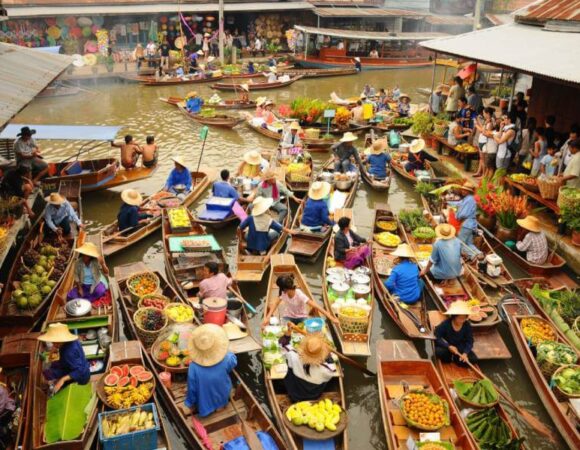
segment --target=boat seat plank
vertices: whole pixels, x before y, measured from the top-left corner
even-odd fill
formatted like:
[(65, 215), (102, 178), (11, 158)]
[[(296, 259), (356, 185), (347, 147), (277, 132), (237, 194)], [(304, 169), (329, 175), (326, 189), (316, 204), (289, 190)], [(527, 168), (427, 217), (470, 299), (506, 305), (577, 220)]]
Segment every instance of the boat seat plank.
[[(392, 399), (397, 399), (401, 397), (405, 392), (404, 388), (402, 384), (395, 385), (386, 385), (385, 387), (388, 397)], [(423, 389), (424, 384), (409, 384), (409, 390)]]
[(324, 245), (324, 241), (315, 241), (311, 240), (299, 239), (293, 237), (288, 249), (290, 253), (308, 256), (314, 256), (321, 248)]
[[(202, 424), (205, 428), (209, 428), (213, 425), (220, 423), (231, 417), (236, 416), (236, 413), (230, 401), (225, 408), (212, 414), (209, 416), (203, 418), (196, 416), (196, 417)], [(245, 418), (246, 416), (246, 406), (243, 400), (239, 399), (234, 401), (241, 416)]]
[(371, 355), (369, 343), (367, 342), (354, 342), (342, 341), (342, 352), (346, 355), (365, 356), (369, 356)]
[(230, 341), (229, 346), (229, 351), (233, 352), (234, 354), (250, 352), (261, 350), (262, 346), (251, 336), (247, 336), (244, 338)]

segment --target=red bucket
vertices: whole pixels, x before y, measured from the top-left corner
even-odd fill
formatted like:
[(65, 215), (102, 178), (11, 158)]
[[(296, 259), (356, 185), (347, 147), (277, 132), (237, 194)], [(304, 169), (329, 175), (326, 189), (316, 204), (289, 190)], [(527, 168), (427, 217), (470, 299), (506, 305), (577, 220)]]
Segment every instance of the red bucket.
[(212, 323), (221, 326), (225, 323), (226, 319), (227, 309), (227, 301), (228, 300), (216, 297), (212, 297), (203, 300), (204, 320), (205, 324)]

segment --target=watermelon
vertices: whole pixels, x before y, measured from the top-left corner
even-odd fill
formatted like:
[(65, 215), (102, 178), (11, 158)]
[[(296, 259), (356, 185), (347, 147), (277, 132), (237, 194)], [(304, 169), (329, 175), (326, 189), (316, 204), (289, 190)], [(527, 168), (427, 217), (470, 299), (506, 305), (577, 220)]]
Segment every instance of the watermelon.
[(138, 379), (134, 376), (131, 376), (130, 379), (130, 383), (133, 387), (137, 387), (139, 383)]
[(121, 367), (119, 366), (113, 366), (111, 370), (110, 371), (111, 374), (114, 374), (118, 376), (119, 378), (123, 376), (123, 371)]
[(110, 373), (104, 377), (104, 384), (107, 386), (115, 386), (118, 384), (119, 380), (120, 377), (116, 374), (114, 373)]
[(130, 382), (130, 378), (127, 376), (123, 376), (125, 377), (120, 378), (117, 384), (119, 388), (120, 387), (124, 387), (127, 386)]
[(144, 370), (141, 372), (136, 376), (139, 382), (145, 382), (149, 381), (153, 378), (153, 374), (147, 370)]
[(122, 371), (122, 376), (124, 377), (128, 377), (129, 375), (129, 365), (126, 364), (121, 367)]
[(140, 365), (136, 365), (132, 367), (131, 366), (129, 373), (131, 374), (129, 375), (135, 376), (140, 373), (144, 371), (146, 369), (142, 366)]
[(157, 354), (157, 359), (160, 361), (165, 361), (168, 357), (169, 359), (170, 355), (169, 352), (165, 351), (162, 351)]

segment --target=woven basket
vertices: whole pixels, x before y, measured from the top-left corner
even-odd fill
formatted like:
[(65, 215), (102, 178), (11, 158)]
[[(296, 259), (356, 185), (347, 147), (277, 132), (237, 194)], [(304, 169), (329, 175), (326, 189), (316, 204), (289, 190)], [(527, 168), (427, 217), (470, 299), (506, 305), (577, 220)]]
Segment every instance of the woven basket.
[[(493, 406), (499, 403), (499, 394), (497, 394), (497, 398), (495, 402), (490, 403), (486, 404), (475, 403), (468, 399), (463, 395), (457, 392), (457, 396), (461, 399), (461, 401), (470, 406), (477, 409), (488, 408)], [(480, 380), (474, 377), (466, 377), (464, 378), (459, 378), (458, 381), (469, 383), (474, 383)]]
[(552, 376), (551, 383), (553, 387), (552, 389), (555, 395), (559, 401), (563, 402), (568, 400), (572, 398), (580, 398), (580, 393), (574, 394), (569, 394), (562, 391), (554, 381), (553, 378), (557, 375), (563, 370), (567, 368), (573, 368), (580, 369), (580, 365), (574, 365), (565, 365), (561, 366), (556, 370)]
[[(127, 280), (126, 285), (131, 297), (131, 300), (136, 304), (138, 303), (142, 296), (159, 292), (160, 281), (158, 277), (154, 273), (150, 272), (145, 272), (133, 275)], [(142, 280), (148, 280), (154, 283), (155, 289), (145, 294), (140, 294), (134, 289), (133, 284)]]
[(539, 189), (538, 184), (533, 184), (525, 182), (521, 182), (520, 184), (526, 188), (528, 190), (532, 192), (538, 193), (539, 191)]
[(343, 333), (358, 334), (366, 334), (368, 328), (369, 320), (369, 312), (360, 308), (354, 308), (359, 309), (365, 311), (366, 315), (365, 317), (356, 318), (344, 315), (338, 312), (338, 319)]
[(140, 308), (149, 307), (145, 305), (144, 306), (143, 301), (147, 299), (152, 298), (160, 300), (164, 302), (164, 307), (161, 309), (164, 309), (167, 305), (171, 303), (172, 301), (171, 299), (163, 295), (159, 294), (149, 294), (142, 297), (141, 298), (138, 303), (138, 308)]
[(435, 123), (434, 127), (433, 134), (439, 136), (444, 136), (444, 135), (448, 128), (448, 125), (445, 123)]
[(304, 131), (305, 137), (309, 139), (319, 139), (320, 137), (320, 130), (315, 128), (309, 128), (305, 130)]
[(158, 309), (151, 307), (147, 307), (145, 308), (140, 308), (134, 313), (133, 318), (137, 334), (143, 345), (148, 348), (153, 344), (161, 332), (167, 327), (168, 321), (167, 317), (164, 311), (161, 311), (162, 315), (164, 319), (164, 324), (159, 330), (153, 331), (146, 330), (141, 327), (141, 319), (145, 312), (149, 310), (159, 311)]
[(564, 366), (545, 360), (538, 364), (542, 373), (547, 381), (549, 382), (554, 373), (560, 368)]
[[(165, 306), (164, 311), (170, 324), (177, 323), (192, 323), (194, 319), (195, 315), (195, 312), (192, 307), (183, 303), (179, 302), (172, 302), (174, 303), (169, 303)], [(191, 320), (183, 321), (179, 322), (172, 319), (170, 317), (167, 313), (167, 309), (173, 306), (177, 306), (177, 305), (185, 307), (191, 311), (191, 316), (192, 316)]]
[(568, 195), (569, 192), (576, 192), (579, 190), (568, 187), (561, 186), (558, 196), (557, 200), (557, 204), (560, 209), (566, 208), (573, 209), (580, 208), (580, 200), (574, 196)]
[[(437, 395), (421, 390), (411, 390), (400, 398), (399, 402), (400, 406), (400, 410), (403, 417), (407, 424), (414, 428), (425, 431), (436, 431), (440, 429), (445, 426), (449, 425), (450, 419), (449, 405), (445, 399), (443, 399)], [(443, 425), (439, 426), (428, 426), (420, 424), (414, 421), (407, 416), (404, 406), (404, 401), (406, 397), (413, 393), (418, 394), (423, 394), (431, 398), (437, 398), (443, 403), (445, 414), (445, 420)]]
[(549, 200), (553, 200), (557, 199), (558, 195), (562, 182), (559, 178), (552, 177), (552, 178), (547, 179), (538, 178), (537, 183), (538, 181), (538, 186), (540, 194), (544, 199)]
[(578, 337), (580, 337), (580, 316), (578, 316), (575, 320), (572, 328)]

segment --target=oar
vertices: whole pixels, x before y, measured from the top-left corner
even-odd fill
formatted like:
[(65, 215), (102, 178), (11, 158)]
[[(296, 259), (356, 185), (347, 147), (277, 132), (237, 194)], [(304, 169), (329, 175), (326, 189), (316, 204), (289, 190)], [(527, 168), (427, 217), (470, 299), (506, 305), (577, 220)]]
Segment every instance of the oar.
[(259, 439), (256, 434), (251, 428), (246, 421), (242, 416), (237, 408), (233, 394), (230, 393), (230, 401), (236, 414), (240, 420), (243, 434), (250, 449), (251, 450), (263, 450), (263, 447)]
[(236, 297), (236, 299), (243, 303), (250, 311), (254, 316), (257, 312), (255, 308), (240, 295), (234, 290), (230, 287), (228, 290)]
[(530, 426), (543, 435), (549, 438), (552, 442), (556, 443), (557, 442), (556, 438), (551, 430), (537, 418), (529, 412), (518, 405), (504, 392), (484, 374), (467, 359), (466, 363), (475, 373), (481, 377), (490, 381), (496, 390), (510, 406), (518, 412)]

